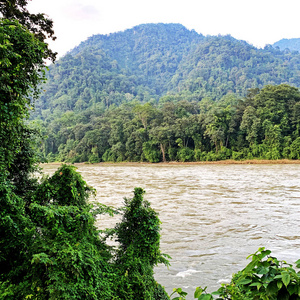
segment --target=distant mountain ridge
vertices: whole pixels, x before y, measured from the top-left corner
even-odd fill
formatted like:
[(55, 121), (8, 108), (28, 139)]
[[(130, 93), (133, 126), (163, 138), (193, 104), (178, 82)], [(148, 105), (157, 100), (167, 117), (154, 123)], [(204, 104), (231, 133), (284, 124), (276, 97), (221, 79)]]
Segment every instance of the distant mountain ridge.
[(296, 51), (300, 52), (300, 38), (292, 38), (290, 39), (282, 39), (278, 41), (273, 44), (273, 47), (278, 47), (283, 51), (287, 49), (291, 50), (292, 51)]
[(47, 75), (48, 81), (43, 87), (44, 92), (37, 103), (35, 117), (47, 118), (51, 115), (60, 115), (66, 111), (83, 111), (92, 107), (100, 107), (104, 109), (110, 106), (133, 101), (144, 102), (156, 102), (165, 95), (190, 101), (201, 101), (205, 96), (214, 99), (218, 99), (229, 93), (234, 93), (240, 96), (244, 96), (249, 88), (261, 88), (267, 84), (277, 84), (286, 83), (300, 87), (300, 55), (268, 46), (263, 49), (258, 49), (243, 41), (237, 40), (230, 36), (204, 36), (179, 24), (160, 24), (143, 24), (124, 31), (105, 35), (94, 35), (76, 47), (50, 67)]

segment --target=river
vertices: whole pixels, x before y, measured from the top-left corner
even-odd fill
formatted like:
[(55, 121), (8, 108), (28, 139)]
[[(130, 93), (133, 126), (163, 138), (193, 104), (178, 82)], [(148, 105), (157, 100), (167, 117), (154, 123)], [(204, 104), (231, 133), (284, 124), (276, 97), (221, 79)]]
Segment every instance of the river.
[[(201, 164), (197, 165), (173, 164), (99, 164), (93, 165), (79, 164), (78, 169), (88, 183), (97, 189), (97, 195), (95, 200), (107, 205), (118, 207), (122, 206), (124, 197), (132, 197), (134, 187), (141, 187), (146, 190), (145, 198), (158, 213), (161, 221), (161, 251), (171, 256), (171, 267), (159, 266), (155, 268), (155, 277), (171, 294), (173, 287), (180, 287), (189, 293), (188, 299), (193, 299), (193, 292), (197, 286), (208, 286), (208, 291), (212, 292), (219, 287), (220, 283), (230, 279), (231, 275), (244, 267), (247, 263), (246, 257), (263, 246), (271, 250), (273, 255), (293, 264), (299, 258), (300, 234), (299, 226), (300, 222), (300, 164), (235, 165)], [(119, 219), (102, 216), (96, 221), (100, 228), (112, 227)], [(50, 174), (57, 170), (58, 164), (43, 165), (44, 173)]]

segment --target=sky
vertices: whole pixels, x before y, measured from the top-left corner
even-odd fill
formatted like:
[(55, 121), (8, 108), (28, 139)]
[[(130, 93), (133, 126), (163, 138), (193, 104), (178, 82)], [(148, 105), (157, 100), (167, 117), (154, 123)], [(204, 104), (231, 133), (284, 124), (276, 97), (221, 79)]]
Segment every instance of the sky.
[(29, 11), (33, 13), (41, 12), (49, 16), (54, 22), (54, 29), (57, 40), (49, 43), (52, 49), (57, 52), (60, 57), (91, 36), (97, 34), (107, 34), (125, 30), (140, 24), (151, 23), (180, 23), (188, 29), (206, 35), (224, 35), (229, 34), (235, 38), (244, 40), (258, 48), (263, 47), (267, 44), (271, 44), (283, 38), (300, 38), (299, 14), (300, 8), (300, 0), (294, 0), (200, 0), (92, 0), (30, 0), (28, 7)]

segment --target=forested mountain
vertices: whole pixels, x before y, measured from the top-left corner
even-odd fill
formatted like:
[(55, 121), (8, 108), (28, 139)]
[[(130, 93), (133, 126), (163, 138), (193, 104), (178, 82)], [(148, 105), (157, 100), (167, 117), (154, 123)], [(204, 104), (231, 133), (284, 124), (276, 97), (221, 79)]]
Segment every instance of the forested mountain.
[(36, 110), (32, 117), (47, 139), (42, 142), (41, 154), (49, 159), (75, 162), (88, 161), (149, 161), (153, 162), (169, 160), (210, 160), (230, 158), (240, 159), (253, 157), (274, 159), (281, 158), (299, 158), (300, 154), (296, 149), (299, 142), (299, 118), (300, 56), (298, 52), (284, 51), (268, 46), (263, 49), (258, 49), (243, 41), (237, 40), (230, 36), (211, 36), (205, 37), (178, 24), (145, 24), (124, 31), (108, 35), (96, 35), (86, 40), (49, 68), (47, 83), (42, 87), (44, 92), (36, 103)]
[(145, 24), (120, 32), (107, 35), (96, 35), (89, 38), (58, 61), (55, 65), (51, 65), (47, 75), (48, 81), (43, 88), (45, 90), (36, 106), (36, 117), (46, 118), (69, 110), (76, 111), (81, 111), (93, 106), (106, 108), (113, 104), (119, 105), (134, 100), (141, 102), (157, 102), (162, 95), (170, 94), (183, 99), (199, 101), (207, 96), (215, 100), (229, 93), (235, 93), (240, 96), (245, 96), (249, 88), (261, 88), (265, 85), (287, 83), (296, 86), (300, 86), (300, 55), (286, 51), (282, 52), (269, 46), (264, 49), (258, 49), (242, 41), (237, 40), (229, 36), (205, 37), (178, 24)]
[(282, 39), (274, 43), (273, 46), (274, 48), (279, 47), (280, 50), (284, 50), (289, 49), (291, 51), (300, 51), (300, 38), (293, 38), (289, 39)]
[(204, 36), (198, 34), (194, 31), (190, 31), (180, 24), (144, 24), (125, 31), (108, 35), (96, 35), (81, 44), (70, 53), (73, 55), (79, 54), (86, 49), (92, 49), (95, 51), (103, 50), (111, 59), (115, 67), (126, 72), (131, 75), (138, 76), (142, 81), (144, 85), (152, 89), (155, 94), (160, 95), (167, 90), (167, 84), (177, 70), (178, 65), (182, 59), (193, 47), (204, 39)]
[(172, 79), (172, 85), (173, 89), (188, 91), (197, 96), (193, 99), (201, 100), (205, 96), (209, 95), (213, 99), (217, 99), (231, 92), (244, 96), (249, 88), (260, 88), (268, 84), (275, 84), (288, 83), (293, 85), (300, 86), (300, 57), (297, 53), (293, 55), (289, 52), (282, 52), (269, 46), (264, 49), (257, 49), (243, 41), (236, 40), (230, 36), (225, 36), (221, 37), (208, 37), (202, 42), (182, 60), (175, 75)]
[(40, 110), (50, 108), (52, 113), (70, 110), (80, 111), (96, 103), (101, 103), (107, 107), (113, 104), (117, 105), (136, 99), (143, 102), (149, 102), (152, 98), (157, 101), (160, 96), (167, 92), (168, 84), (175, 73), (182, 58), (187, 53), (198, 43), (205, 38), (204, 37), (177, 24), (155, 24), (150, 25), (141, 25), (125, 31), (108, 35), (96, 35), (83, 42), (55, 64), (51, 66), (48, 75), (48, 81), (44, 88), (45, 92), (41, 97), (41, 101), (35, 104), (39, 115), (44, 113)]

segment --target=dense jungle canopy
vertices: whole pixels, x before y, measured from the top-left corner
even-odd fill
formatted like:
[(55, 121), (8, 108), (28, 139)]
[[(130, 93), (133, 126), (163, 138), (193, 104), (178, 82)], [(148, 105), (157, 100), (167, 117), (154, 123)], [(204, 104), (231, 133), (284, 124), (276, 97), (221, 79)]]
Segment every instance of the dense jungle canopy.
[(43, 92), (35, 105), (35, 111), (31, 116), (35, 126), (48, 138), (41, 141), (40, 155), (49, 161), (89, 162), (112, 161), (145, 161), (154, 162), (176, 160), (182, 161), (261, 158), (270, 159), (289, 158), (298, 160), (299, 123), (300, 54), (296, 51), (285, 50), (269, 45), (262, 49), (258, 49), (243, 41), (237, 40), (230, 36), (204, 36), (179, 24), (144, 24), (125, 31), (106, 35), (94, 35), (72, 50), (50, 67), (47, 73), (47, 83), (42, 86)]

